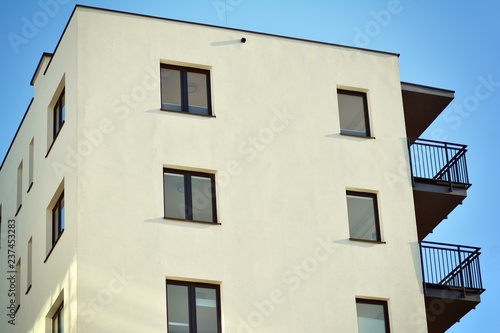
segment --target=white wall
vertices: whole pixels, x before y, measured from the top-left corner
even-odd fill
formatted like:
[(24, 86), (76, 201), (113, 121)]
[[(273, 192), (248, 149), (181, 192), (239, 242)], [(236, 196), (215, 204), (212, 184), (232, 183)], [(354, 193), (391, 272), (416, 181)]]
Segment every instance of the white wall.
[[(19, 318), (31, 323), (37, 317), (33, 330), (38, 332), (52, 299), (64, 288), (67, 331), (74, 332), (78, 317), (78, 332), (166, 332), (166, 277), (221, 283), (223, 332), (356, 332), (355, 297), (388, 299), (392, 332), (426, 332), (416, 230), (397, 60), (397, 56), (237, 31), (79, 8), (46, 74), (36, 82), (34, 104), (0, 175), (0, 186), (15, 189), (15, 172), (21, 158), (28, 155), (28, 145), (35, 132), (36, 164), (31, 215), (23, 207), (24, 219), (34, 226), (23, 229), (22, 242), (34, 236), (34, 287), (27, 296), (36, 304), (28, 310), (22, 306)], [(217, 210), (220, 226), (163, 219), (162, 169), (165, 165), (214, 171), (217, 175)], [(161, 62), (197, 66), (211, 69), (213, 118), (160, 111), (159, 67)], [(349, 241), (345, 189), (357, 189), (378, 193), (382, 237), (385, 245)], [(373, 140), (340, 135), (336, 88), (349, 88), (367, 91)], [(66, 231), (45, 265), (42, 241), (35, 235), (45, 235), (44, 212), (62, 178), (65, 184)], [(39, 137), (45, 138), (46, 109), (62, 76), (66, 75), (67, 121), (48, 157)], [(0, 194), (4, 219), (15, 203), (15, 193)], [(32, 328), (25, 324), (18, 332)]]
[[(224, 332), (246, 331), (242, 325), (261, 324), (255, 331), (354, 331), (356, 327), (355, 296), (388, 299), (393, 332), (404, 332), (410, 322), (425, 318), (420, 276), (411, 186), (407, 164), (404, 121), (396, 56), (221, 29), (81, 9), (79, 16), (79, 140), (92, 141), (82, 136), (83, 131), (95, 131), (91, 152), (79, 169), (78, 289), (81, 325), (90, 331), (105, 330), (165, 332), (165, 277), (171, 277), (221, 282)], [(164, 165), (216, 171), (218, 176), (217, 199), (220, 226), (163, 220), (162, 169)], [(190, 65), (211, 69), (214, 119), (160, 111), (159, 62)], [(345, 192), (347, 188), (378, 192), (381, 225), (384, 244), (371, 244), (349, 241)], [(336, 87), (361, 89), (368, 92), (372, 132), (376, 139), (359, 139), (340, 135), (336, 95)], [(283, 292), (283, 302), (259, 317), (255, 303), (271, 299)], [(109, 285), (118, 272), (126, 272), (128, 278), (119, 292), (109, 293)], [(99, 296), (103, 299), (93, 308), (85, 299)], [(301, 264), (312, 272), (303, 274), (293, 269)], [(427, 331), (423, 320), (413, 330)], [(254, 137), (260, 137), (257, 149), (252, 148)], [(315, 250), (324, 262), (313, 261)], [(319, 249), (326, 242), (331, 252)], [(238, 41), (243, 37), (247, 38), (245, 45)], [(109, 303), (106, 294), (113, 294)]]

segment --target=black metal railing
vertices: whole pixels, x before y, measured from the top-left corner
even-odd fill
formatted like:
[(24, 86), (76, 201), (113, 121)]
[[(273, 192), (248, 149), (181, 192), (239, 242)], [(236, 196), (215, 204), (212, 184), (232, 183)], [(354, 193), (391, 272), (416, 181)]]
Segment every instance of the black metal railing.
[(409, 139), (410, 163), (413, 181), (426, 181), (436, 183), (445, 183), (449, 185), (452, 190), (455, 187), (467, 188), (471, 185), (469, 182), (466, 159), (467, 146), (459, 144), (422, 139), (413, 140)]
[(466, 292), (476, 292), (481, 293), (484, 291), (482, 283), (479, 259), (480, 252), (480, 248), (474, 247), (422, 241), (420, 244), (423, 280), (425, 284), (437, 285), (461, 290), (464, 296)]

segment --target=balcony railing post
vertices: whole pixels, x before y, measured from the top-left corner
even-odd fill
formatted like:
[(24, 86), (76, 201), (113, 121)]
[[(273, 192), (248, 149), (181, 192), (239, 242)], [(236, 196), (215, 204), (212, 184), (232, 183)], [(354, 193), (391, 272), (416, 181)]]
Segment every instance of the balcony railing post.
[(425, 275), (425, 269), (423, 255), (423, 250), (421, 242), (419, 242), (420, 255), (421, 267), (422, 273), (422, 277), (423, 289), (424, 295), (427, 294), (426, 280)]
[(448, 145), (445, 141), (444, 143), (444, 145), (446, 160), (446, 164), (448, 167), (446, 171), (447, 175), (448, 175), (448, 179), (450, 187), (450, 192), (453, 192), (453, 186), (450, 169), (450, 160), (448, 152)]
[(411, 139), (409, 138), (407, 138), (408, 149), (409, 155), (410, 172), (412, 183), (413, 188), (415, 185), (414, 175), (413, 168), (412, 150), (411, 149)]
[(459, 271), (460, 277), (460, 281), (462, 288), (462, 296), (464, 299), (466, 295), (465, 288), (465, 283), (464, 279), (462, 262), (461, 253), (461, 247), (459, 246), (457, 246), (458, 253)]
[(478, 253), (476, 257), (477, 263), (477, 273), (476, 273), (478, 277), (478, 281), (479, 285), (478, 286), (477, 285), (478, 289), (483, 289), (482, 281), (481, 268), (480, 270), (479, 254), (480, 254), (479, 250), (476, 250)]

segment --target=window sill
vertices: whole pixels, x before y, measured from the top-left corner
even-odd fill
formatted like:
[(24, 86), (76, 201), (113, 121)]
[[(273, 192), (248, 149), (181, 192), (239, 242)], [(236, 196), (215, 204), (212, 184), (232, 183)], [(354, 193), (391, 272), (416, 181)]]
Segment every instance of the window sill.
[(52, 247), (46, 257), (43, 263), (46, 263), (49, 257), (53, 251), (55, 247), (61, 238), (64, 232), (64, 230), (62, 230), (62, 231), (58, 238), (52, 246)]
[(386, 242), (384, 241), (368, 240), (363, 239), (349, 238), (350, 241), (365, 242), (365, 243), (378, 244), (386, 244)]
[(27, 190), (27, 193), (29, 193), (33, 185), (33, 182), (31, 182)]
[(19, 213), (22, 207), (22, 204), (20, 204), (15, 214), (15, 216), (16, 218)]
[(30, 284), (27, 289), (25, 293), (25, 295), (27, 295), (31, 289), (32, 285)]
[(163, 112), (173, 113), (178, 114), (182, 114), (195, 116), (209, 118), (216, 118), (216, 116), (214, 115), (207, 115), (192, 113), (184, 111), (177, 111), (165, 109), (161, 108), (160, 110)]
[(190, 223), (194, 223), (208, 225), (221, 225), (221, 223), (217, 222), (208, 222), (192, 220), (180, 219), (167, 217), (163, 217), (164, 220), (166, 220), (182, 222), (186, 223), (186, 222)]
[(53, 139), (47, 152), (45, 156), (46, 159), (49, 154), (53, 146), (62, 130), (64, 126), (65, 122), (63, 122), (59, 130), (56, 135)]
[(351, 133), (343, 132), (341, 130), (340, 135), (344, 136), (353, 137), (364, 139), (375, 139), (375, 137), (363, 135), (359, 135)]

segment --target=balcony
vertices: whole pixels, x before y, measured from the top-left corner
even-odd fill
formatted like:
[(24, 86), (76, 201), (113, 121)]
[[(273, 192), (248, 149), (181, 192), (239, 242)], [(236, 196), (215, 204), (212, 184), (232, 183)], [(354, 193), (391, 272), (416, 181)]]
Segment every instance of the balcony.
[(420, 139), (413, 140), (409, 139), (409, 152), (413, 186), (414, 200), (419, 241), (423, 239), (464, 200), (467, 195), (467, 189), (471, 186), (468, 176), (466, 157), (467, 146), (458, 144)]
[(420, 242), (420, 249), (427, 319), (428, 333), (443, 333), (480, 303), (480, 295), (484, 290), (482, 284), (479, 259), (480, 248), (431, 242)]
[(420, 85), (411, 83), (401, 82), (402, 97), (404, 110), (406, 131), (408, 137), (418, 138), (441, 113), (449, 104), (454, 98), (454, 91)]

